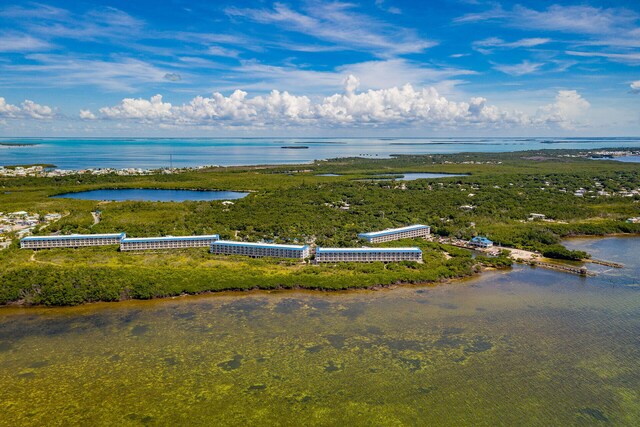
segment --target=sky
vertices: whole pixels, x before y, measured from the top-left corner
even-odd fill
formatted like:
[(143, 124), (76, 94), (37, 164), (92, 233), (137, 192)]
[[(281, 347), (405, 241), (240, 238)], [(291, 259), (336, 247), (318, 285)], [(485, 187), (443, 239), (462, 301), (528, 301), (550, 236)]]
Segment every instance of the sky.
[(0, 2), (0, 136), (405, 136), (529, 136), (640, 136), (640, 1), (555, 1), (544, 0), (513, 2), (474, 0), (408, 1), (398, 0), (342, 1), (146, 1), (27, 1)]

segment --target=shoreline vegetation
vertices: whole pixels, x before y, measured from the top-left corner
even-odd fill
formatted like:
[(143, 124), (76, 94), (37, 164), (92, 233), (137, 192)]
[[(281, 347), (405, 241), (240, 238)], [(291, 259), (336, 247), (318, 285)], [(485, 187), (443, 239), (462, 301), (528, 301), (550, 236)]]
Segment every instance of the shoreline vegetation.
[[(106, 233), (125, 229), (130, 237), (173, 235), (220, 234), (222, 239), (346, 247), (363, 246), (356, 233), (418, 223), (430, 224), (435, 235), (467, 239), (480, 234), (504, 246), (571, 258), (575, 256), (559, 244), (563, 237), (640, 233), (640, 225), (626, 220), (640, 216), (640, 169), (637, 164), (603, 160), (596, 161), (577, 156), (582, 150), (538, 150), (529, 152), (394, 156), (390, 159), (347, 158), (318, 161), (309, 164), (247, 167), (215, 167), (176, 173), (133, 176), (79, 174), (56, 177), (0, 177), (0, 211), (69, 212), (62, 220), (51, 224), (39, 234)], [(110, 247), (32, 251), (20, 249), (16, 238), (8, 249), (0, 251), (0, 305), (75, 305), (87, 302), (145, 299), (232, 290), (314, 289), (319, 290), (373, 289), (403, 284), (429, 284), (472, 276), (484, 269), (509, 267), (514, 261), (504, 253), (489, 257), (450, 245), (416, 239), (391, 242), (383, 246), (418, 246), (423, 250), (424, 263), (343, 263), (318, 266), (289, 260), (215, 256), (202, 249), (133, 253), (121, 253)], [(229, 205), (218, 201), (196, 202), (108, 202), (50, 197), (57, 194), (106, 188), (141, 188), (248, 191), (250, 195)], [(419, 179), (414, 181), (368, 180), (371, 175), (415, 173), (419, 172), (469, 174), (464, 176)], [(101, 210), (101, 221), (95, 225), (90, 212)], [(531, 213), (544, 214), (544, 220), (530, 220)]]

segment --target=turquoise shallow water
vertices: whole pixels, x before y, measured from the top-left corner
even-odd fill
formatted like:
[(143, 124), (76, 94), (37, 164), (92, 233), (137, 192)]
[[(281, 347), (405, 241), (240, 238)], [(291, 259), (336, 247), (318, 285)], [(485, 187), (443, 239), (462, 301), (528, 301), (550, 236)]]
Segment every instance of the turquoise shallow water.
[(626, 269), (602, 270), (597, 278), (586, 278), (519, 265), (511, 271), (488, 272), (477, 278), (432, 287), (415, 286), (375, 291), (332, 293), (310, 292), (228, 293), (152, 301), (97, 304), (61, 309), (0, 309), (0, 425), (393, 425), (640, 425), (640, 307), (639, 268), (640, 238), (575, 239), (568, 244), (587, 249), (602, 258), (625, 262)]
[[(204, 165), (225, 165), (285, 164), (308, 162), (319, 159), (353, 156), (384, 158), (394, 154), (423, 154), (473, 152), (505, 152), (538, 149), (553, 149), (620, 147), (640, 147), (640, 138), (327, 138), (267, 138), (227, 139), (203, 138), (147, 139), (143, 138), (59, 139), (22, 139), (0, 138), (0, 142), (36, 143), (32, 146), (0, 146), (0, 165), (30, 164), (41, 163), (53, 164), (63, 169), (77, 169), (93, 167), (142, 168), (182, 167)], [(299, 144), (310, 148), (302, 150), (282, 149), (283, 144), (291, 147)]]

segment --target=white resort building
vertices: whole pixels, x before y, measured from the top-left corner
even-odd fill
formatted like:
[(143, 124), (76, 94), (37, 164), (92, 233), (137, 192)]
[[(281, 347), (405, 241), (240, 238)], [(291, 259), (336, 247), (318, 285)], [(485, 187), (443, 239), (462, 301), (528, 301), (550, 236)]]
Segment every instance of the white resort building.
[(318, 247), (316, 250), (315, 261), (319, 263), (324, 262), (373, 262), (378, 261), (387, 262), (410, 261), (422, 262), (422, 251), (416, 247), (392, 248), (324, 248)]
[(175, 236), (136, 238), (126, 238), (122, 239), (120, 249), (122, 251), (150, 250), (192, 248), (199, 247), (210, 247), (211, 244), (219, 239), (219, 235), (215, 234), (213, 235), (187, 236)]
[(371, 243), (379, 243), (409, 238), (421, 237), (425, 238), (430, 236), (430, 226), (418, 224), (410, 226), (373, 232), (363, 233), (358, 234), (358, 237), (366, 240)]
[(23, 237), (20, 242), (21, 248), (28, 249), (69, 248), (92, 246), (117, 245), (126, 237), (126, 233), (118, 233), (116, 234), (88, 234), (84, 235), (80, 234), (66, 235), (36, 236)]
[(210, 252), (214, 254), (235, 255), (243, 255), (253, 257), (270, 257), (304, 259), (309, 257), (309, 246), (260, 243), (256, 243), (233, 241), (228, 241), (218, 240), (211, 244)]

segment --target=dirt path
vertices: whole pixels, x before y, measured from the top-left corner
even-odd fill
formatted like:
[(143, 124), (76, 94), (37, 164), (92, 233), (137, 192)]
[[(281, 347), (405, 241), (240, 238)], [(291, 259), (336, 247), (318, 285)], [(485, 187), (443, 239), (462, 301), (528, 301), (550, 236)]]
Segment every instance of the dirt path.
[(91, 212), (92, 217), (93, 219), (93, 223), (92, 227), (98, 224), (101, 220), (101, 214), (99, 214), (96, 212)]

